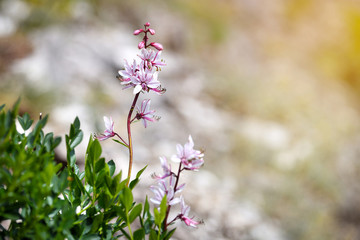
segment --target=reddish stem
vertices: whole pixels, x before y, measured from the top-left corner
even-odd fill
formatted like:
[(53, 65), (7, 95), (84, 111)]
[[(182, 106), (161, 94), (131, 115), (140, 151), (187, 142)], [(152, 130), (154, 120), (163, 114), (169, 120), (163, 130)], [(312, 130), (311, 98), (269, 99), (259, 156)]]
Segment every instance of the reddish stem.
[(133, 149), (132, 142), (131, 129), (130, 124), (131, 126), (131, 117), (137, 101), (140, 93), (137, 93), (135, 96), (129, 112), (127, 120), (127, 125), (128, 139), (129, 157), (129, 164), (128, 173), (128, 177), (127, 181), (126, 186), (129, 186), (130, 179), (131, 177), (131, 173), (133, 161)]
[[(171, 206), (170, 204), (167, 209), (167, 210), (164, 222), (163, 231), (165, 232), (167, 230), (167, 226), (171, 224), (175, 219), (169, 223), (167, 223), (168, 217), (170, 212)], [(181, 166), (182, 168), (182, 163), (180, 162), (177, 175), (174, 174), (176, 178), (176, 181), (174, 187), (174, 191), (176, 192), (180, 176), (181, 170), (182, 172)], [(170, 202), (172, 200), (171, 198)]]
[[(140, 92), (135, 95), (135, 96), (128, 115), (127, 122), (128, 141), (129, 155), (129, 160), (128, 177), (127, 181), (126, 186), (129, 186), (129, 182), (130, 182), (132, 168), (133, 160), (133, 148), (132, 143), (131, 128), (130, 126), (132, 122), (135, 119), (131, 119), (133, 111), (135, 107), (137, 101), (140, 94)], [(147, 36), (148, 30), (146, 24), (145, 26), (144, 37), (143, 39), (145, 48), (149, 47), (147, 45), (148, 38)], [(144, 64), (144, 68), (146, 67)]]

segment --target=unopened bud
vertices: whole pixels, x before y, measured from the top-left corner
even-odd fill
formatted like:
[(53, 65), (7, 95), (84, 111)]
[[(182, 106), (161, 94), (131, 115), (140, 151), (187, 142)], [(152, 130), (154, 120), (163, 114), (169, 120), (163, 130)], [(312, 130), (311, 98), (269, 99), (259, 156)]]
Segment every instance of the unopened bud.
[(133, 35), (138, 35), (144, 31), (143, 29), (138, 29), (134, 31)]
[(147, 21), (145, 24), (146, 27), (149, 27), (150, 25), (149, 21), (148, 23)]
[(153, 43), (149, 44), (155, 48), (160, 51), (163, 50), (163, 46), (159, 43), (151, 42)]
[(152, 36), (153, 35), (155, 34), (155, 30), (150, 28), (148, 30)]
[(144, 48), (145, 44), (144, 41), (141, 41), (138, 45), (139, 50), (140, 49)]

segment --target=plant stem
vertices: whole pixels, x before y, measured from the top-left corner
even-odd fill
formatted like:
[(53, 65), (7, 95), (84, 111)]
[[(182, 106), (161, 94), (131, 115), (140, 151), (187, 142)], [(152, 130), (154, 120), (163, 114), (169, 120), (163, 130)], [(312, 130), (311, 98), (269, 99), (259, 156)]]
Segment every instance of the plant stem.
[(127, 181), (126, 186), (128, 186), (130, 181), (131, 175), (132, 166), (133, 162), (133, 149), (132, 142), (131, 129), (130, 124), (131, 126), (131, 120), (132, 114), (139, 96), (140, 94), (140, 92), (135, 95), (135, 96), (129, 112), (127, 120), (127, 125), (128, 139), (129, 157), (129, 164), (128, 173), (128, 177)]
[[(174, 189), (175, 193), (178, 185), (178, 184), (180, 176), (180, 174), (182, 170), (181, 167), (182, 169), (182, 163), (180, 162), (177, 175), (175, 175), (176, 179), (175, 186), (174, 184)], [(164, 233), (167, 229), (167, 227), (171, 222), (169, 224), (167, 223), (169, 214), (171, 207), (171, 205), (169, 205), (167, 209), (167, 210), (164, 222), (163, 229)]]

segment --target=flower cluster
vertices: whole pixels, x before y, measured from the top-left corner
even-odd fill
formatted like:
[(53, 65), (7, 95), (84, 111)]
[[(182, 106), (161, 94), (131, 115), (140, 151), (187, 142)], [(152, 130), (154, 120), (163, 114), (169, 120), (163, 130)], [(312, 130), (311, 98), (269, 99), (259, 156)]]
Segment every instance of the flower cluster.
[(154, 174), (153, 176), (157, 181), (157, 185), (149, 187), (154, 194), (154, 197), (149, 200), (156, 204), (160, 205), (162, 199), (166, 196), (168, 211), (166, 217), (168, 216), (171, 206), (181, 203), (181, 212), (173, 220), (169, 222), (165, 218), (165, 224), (169, 225), (178, 219), (184, 222), (188, 226), (195, 227), (202, 222), (200, 221), (196, 221), (191, 217), (189, 215), (190, 207), (186, 205), (184, 200), (182, 196), (178, 197), (175, 196), (176, 194), (181, 192), (184, 188), (186, 184), (179, 184), (180, 175), (182, 171), (187, 170), (197, 171), (203, 165), (204, 161), (203, 159), (204, 155), (202, 151), (196, 150), (193, 148), (194, 144), (193, 140), (191, 136), (189, 136), (189, 141), (183, 146), (179, 144), (177, 146), (177, 154), (171, 157), (171, 159), (176, 162), (179, 162), (179, 165), (177, 173), (173, 172), (170, 165), (165, 157), (160, 157), (161, 164), (163, 171), (163, 175), (158, 175)]
[[(148, 92), (151, 90), (159, 94), (165, 93), (165, 89), (161, 87), (161, 83), (158, 79), (158, 73), (161, 69), (161, 66), (165, 66), (165, 64), (161, 58), (160, 58), (163, 48), (161, 44), (153, 42), (147, 45), (148, 37), (148, 33), (154, 36), (155, 31), (149, 27), (150, 23), (145, 23), (145, 29), (139, 29), (134, 32), (134, 36), (144, 32), (144, 39), (139, 43), (138, 48), (141, 49), (140, 55), (138, 55), (139, 59), (139, 64), (135, 59), (130, 65), (125, 59), (125, 69), (118, 72), (120, 77), (119, 78), (124, 88), (134, 87), (133, 93), (136, 94), (142, 91)], [(155, 50), (151, 49), (147, 49), (152, 46)]]
[[(131, 64), (125, 59), (124, 62), (124, 70), (119, 70), (118, 73), (119, 74), (118, 78), (124, 86), (124, 89), (133, 87), (133, 92), (135, 96), (134, 100), (129, 112), (127, 126), (128, 124), (128, 142), (130, 142), (131, 135), (129, 126), (136, 120), (142, 120), (144, 127), (146, 128), (149, 122), (154, 122), (160, 118), (154, 115), (155, 110), (150, 110), (151, 99), (147, 99), (143, 100), (140, 107), (136, 106), (137, 111), (136, 115), (132, 118), (132, 112), (138, 99), (138, 95), (142, 92), (146, 92), (153, 91), (159, 94), (163, 94), (166, 90), (161, 87), (161, 83), (158, 79), (158, 75), (161, 67), (166, 65), (161, 58), (163, 47), (160, 43), (152, 42), (148, 44), (149, 39), (148, 34), (154, 35), (156, 30), (149, 28), (150, 24), (148, 22), (144, 25), (144, 29), (138, 29), (134, 31), (133, 35), (145, 34), (138, 46), (141, 52), (137, 55), (138, 59), (134, 59)], [(101, 141), (117, 136), (125, 146), (130, 147), (128, 143), (119, 136), (114, 130), (114, 123), (111, 117), (104, 117), (105, 127), (106, 128), (103, 134), (96, 136), (97, 139)], [(151, 47), (155, 49), (150, 49)]]

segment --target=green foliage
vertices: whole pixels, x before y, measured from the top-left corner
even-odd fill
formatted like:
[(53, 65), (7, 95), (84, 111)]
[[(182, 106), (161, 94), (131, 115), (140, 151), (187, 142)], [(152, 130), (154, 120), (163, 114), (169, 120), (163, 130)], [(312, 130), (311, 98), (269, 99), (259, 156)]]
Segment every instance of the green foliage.
[[(17, 118), (22, 128), (26, 130), (31, 127), (33, 122), (26, 113), (23, 117), (17, 117), (19, 102), (17, 102), (12, 110), (0, 112), (0, 198), (0, 230), (0, 235), (2, 239), (6, 236), (17, 239), (48, 239), (52, 238), (59, 239), (66, 237), (67, 225), (72, 222), (75, 214), (71, 214), (71, 206), (65, 201), (57, 196), (66, 188), (66, 173), (61, 174), (57, 174), (61, 166), (54, 163), (54, 150), (60, 142), (60, 137), (53, 137), (52, 132), (45, 135), (42, 129), (46, 125), (47, 116), (37, 122), (29, 134), (19, 133), (16, 128), (15, 122)], [(4, 225), (4, 220), (10, 220), (9, 226)], [(58, 214), (61, 210), (64, 214)]]
[[(102, 150), (99, 141), (90, 137), (88, 143), (85, 159), (85, 171), (81, 172), (76, 163), (75, 149), (81, 142), (83, 138), (83, 133), (80, 128), (80, 122), (77, 117), (71, 125), (69, 133), (65, 137), (65, 141), (67, 153), (67, 166), (61, 171), (61, 166), (54, 161), (55, 155), (54, 151), (61, 141), (60, 137), (54, 137), (53, 133), (44, 134), (43, 129), (47, 121), (47, 116), (35, 123), (28, 114), (18, 116), (19, 101), (11, 110), (4, 112), (4, 104), (0, 108), (0, 224), (0, 238), (23, 239), (116, 239), (120, 238), (131, 239), (145, 239), (147, 234), (152, 239), (169, 239), (175, 229), (169, 232), (163, 230), (162, 226), (166, 213), (166, 197), (159, 209), (154, 210), (155, 218), (151, 215), (149, 203), (147, 197), (144, 204), (134, 202), (133, 191), (146, 167), (146, 166), (138, 172), (135, 179), (131, 181), (129, 187), (126, 186), (127, 179), (122, 179), (122, 172), (115, 174), (116, 170), (114, 161), (107, 161), (101, 157)], [(140, 227), (133, 232), (131, 228), (136, 221)], [(21, 127), (26, 133), (17, 130), (16, 119)]]

